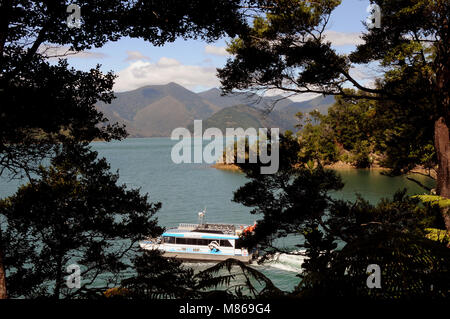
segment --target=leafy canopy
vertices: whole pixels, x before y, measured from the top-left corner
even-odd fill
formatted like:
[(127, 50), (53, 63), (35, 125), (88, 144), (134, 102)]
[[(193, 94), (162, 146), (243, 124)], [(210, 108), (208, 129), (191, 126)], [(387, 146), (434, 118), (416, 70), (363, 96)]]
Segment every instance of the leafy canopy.
[[(154, 215), (160, 207), (161, 203), (149, 204), (147, 195), (140, 195), (139, 190), (128, 190), (125, 185), (118, 185), (118, 175), (109, 172), (109, 166), (104, 159), (96, 159), (97, 154), (84, 147), (64, 145), (60, 154), (52, 160), (52, 166), (46, 168), (40, 167), (40, 179), (32, 179), (30, 183), (19, 188), (15, 195), (0, 201), (0, 240), (2, 244), (4, 266), (8, 272), (7, 283), (9, 296), (33, 298), (38, 297), (79, 297), (93, 289), (116, 284), (123, 271), (132, 269), (130, 258), (136, 255), (136, 242), (147, 236), (156, 236), (162, 233), (162, 228), (158, 226)], [(80, 289), (68, 289), (65, 284), (66, 268), (69, 264), (78, 264), (81, 268), (82, 285)]]

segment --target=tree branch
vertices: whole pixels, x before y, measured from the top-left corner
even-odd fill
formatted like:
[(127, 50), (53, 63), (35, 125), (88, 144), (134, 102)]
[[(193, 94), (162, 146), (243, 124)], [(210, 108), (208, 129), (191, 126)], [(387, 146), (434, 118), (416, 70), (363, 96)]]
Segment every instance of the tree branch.
[(405, 177), (409, 180), (417, 184), (421, 187), (428, 191), (431, 191), (432, 189), (426, 186), (422, 183), (419, 181), (415, 179), (410, 177)]
[(343, 70), (340, 70), (340, 73), (349, 81), (356, 87), (360, 90), (368, 93), (375, 94), (385, 94), (386, 92), (382, 90), (376, 89), (371, 89), (363, 86), (359, 83), (352, 77), (350, 75), (347, 71)]

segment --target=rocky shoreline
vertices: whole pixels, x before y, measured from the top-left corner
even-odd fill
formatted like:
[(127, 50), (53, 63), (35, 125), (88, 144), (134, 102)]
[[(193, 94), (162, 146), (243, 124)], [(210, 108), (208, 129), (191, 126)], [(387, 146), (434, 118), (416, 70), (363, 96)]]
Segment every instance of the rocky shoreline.
[[(377, 165), (373, 165), (369, 168), (358, 168), (346, 162), (338, 161), (338, 162), (328, 165), (323, 166), (328, 169), (339, 170), (352, 170), (357, 169), (368, 170), (372, 170), (387, 171), (390, 169)], [(241, 172), (240, 168), (234, 164), (228, 164), (219, 162), (212, 165), (212, 167), (217, 169), (224, 170), (228, 171)], [(416, 167), (409, 173), (414, 175), (414, 173), (422, 175), (429, 175), (429, 170), (422, 167)], [(432, 170), (430, 175), (434, 178), (436, 178), (436, 172)]]

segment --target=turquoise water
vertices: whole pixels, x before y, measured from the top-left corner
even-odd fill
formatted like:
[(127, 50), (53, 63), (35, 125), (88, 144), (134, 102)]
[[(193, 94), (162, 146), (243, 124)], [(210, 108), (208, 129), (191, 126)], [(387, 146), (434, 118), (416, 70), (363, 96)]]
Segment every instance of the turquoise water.
[[(260, 217), (249, 214), (250, 208), (231, 201), (234, 191), (247, 182), (245, 177), (242, 173), (219, 170), (212, 168), (210, 164), (174, 164), (171, 159), (171, 148), (178, 141), (172, 141), (168, 138), (135, 138), (108, 143), (96, 142), (91, 145), (103, 157), (107, 158), (113, 171), (119, 170), (120, 182), (124, 183), (131, 188), (140, 188), (142, 193), (148, 193), (150, 202), (162, 202), (162, 208), (157, 215), (160, 224), (166, 227), (176, 226), (179, 222), (193, 223), (197, 222), (197, 213), (206, 207), (207, 213), (207, 221), (242, 224), (252, 223)], [(339, 171), (345, 183), (344, 189), (333, 196), (350, 200), (356, 198), (355, 193), (359, 193), (372, 202), (377, 202), (380, 198), (391, 196), (396, 190), (407, 187), (410, 194), (423, 193), (422, 189), (416, 184), (401, 177), (392, 178), (381, 175), (378, 171), (360, 170), (345, 170)], [(280, 256), (278, 260), (266, 265), (256, 266), (268, 276), (281, 289), (290, 290), (298, 284), (299, 280), (295, 275), (300, 263), (299, 258), (288, 256)], [(3, 178), (0, 182), (0, 196), (4, 197), (14, 193), (20, 181)], [(191, 265), (200, 269), (207, 268), (208, 264)], [(284, 245), (289, 246), (289, 239)]]

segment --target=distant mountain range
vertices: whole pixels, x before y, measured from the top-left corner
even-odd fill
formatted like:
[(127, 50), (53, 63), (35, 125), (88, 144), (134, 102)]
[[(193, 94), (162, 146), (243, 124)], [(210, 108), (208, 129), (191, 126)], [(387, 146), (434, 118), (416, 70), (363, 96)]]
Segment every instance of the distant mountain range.
[(195, 93), (175, 83), (171, 82), (165, 85), (150, 85), (131, 91), (116, 93), (116, 97), (111, 104), (100, 103), (97, 106), (112, 123), (117, 122), (125, 124), (130, 137), (165, 137), (170, 136), (173, 129), (180, 127), (185, 127), (192, 130), (194, 120), (203, 120), (203, 129), (210, 127), (218, 127), (225, 133), (225, 128), (272, 127), (279, 127), (281, 131), (292, 130), (297, 123), (295, 114), (300, 111), (305, 113), (317, 109), (325, 114), (329, 106), (334, 103), (334, 97), (330, 96), (324, 97), (320, 96), (304, 102), (294, 102), (288, 99), (283, 99), (277, 103), (275, 109), (268, 113), (267, 110), (279, 96), (269, 97), (248, 96), (244, 94), (237, 94), (222, 96), (220, 90), (215, 88), (199, 93)]

